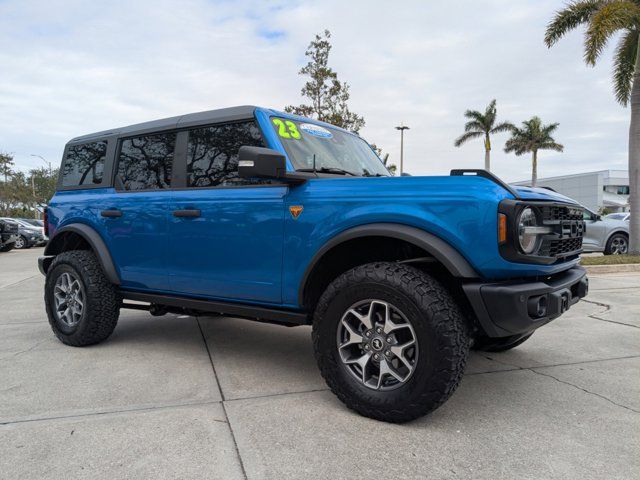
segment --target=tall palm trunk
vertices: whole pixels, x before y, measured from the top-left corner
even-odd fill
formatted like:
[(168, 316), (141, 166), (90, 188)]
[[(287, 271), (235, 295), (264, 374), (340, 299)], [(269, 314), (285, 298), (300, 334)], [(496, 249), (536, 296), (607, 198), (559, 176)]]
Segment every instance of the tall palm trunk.
[(537, 150), (533, 150), (532, 153), (532, 180), (531, 185), (532, 187), (536, 187), (537, 179)]
[(490, 171), (490, 155), (491, 147), (490, 138), (488, 134), (487, 134), (485, 138), (485, 169), (486, 171)]
[(629, 134), (629, 154), (628, 163), (630, 194), (630, 236), (629, 253), (636, 254), (640, 254), (640, 45), (637, 49), (634, 77), (630, 101), (631, 109), (631, 118)]

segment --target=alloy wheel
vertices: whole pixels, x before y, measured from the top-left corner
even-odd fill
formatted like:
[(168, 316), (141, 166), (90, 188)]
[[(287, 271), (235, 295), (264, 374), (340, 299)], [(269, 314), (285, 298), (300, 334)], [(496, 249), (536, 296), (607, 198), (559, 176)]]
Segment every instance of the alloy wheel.
[(611, 254), (626, 254), (628, 251), (628, 243), (625, 237), (617, 236), (612, 239), (611, 244)]
[(15, 245), (14, 245), (16, 249), (21, 249), (26, 247), (24, 246), (26, 246), (24, 237), (20, 236), (19, 235), (15, 242)]
[(341, 318), (337, 332), (337, 348), (343, 364), (351, 375), (366, 387), (375, 390), (391, 390), (399, 387), (406, 383), (414, 372), (418, 356), (418, 344), (415, 332), (407, 317), (395, 306), (382, 300), (370, 299), (353, 304)]
[(80, 322), (84, 308), (85, 299), (84, 290), (79, 279), (75, 277), (72, 273), (64, 272), (56, 279), (54, 287), (54, 292), (55, 314), (58, 320), (70, 327), (76, 326)]

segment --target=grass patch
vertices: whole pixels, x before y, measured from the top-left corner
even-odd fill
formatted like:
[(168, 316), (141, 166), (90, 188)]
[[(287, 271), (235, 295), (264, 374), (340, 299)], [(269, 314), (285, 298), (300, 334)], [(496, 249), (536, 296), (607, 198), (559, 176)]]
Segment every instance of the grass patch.
[(640, 263), (640, 255), (602, 255), (604, 256), (584, 257), (581, 258), (581, 265), (607, 265), (630, 264), (636, 264)]

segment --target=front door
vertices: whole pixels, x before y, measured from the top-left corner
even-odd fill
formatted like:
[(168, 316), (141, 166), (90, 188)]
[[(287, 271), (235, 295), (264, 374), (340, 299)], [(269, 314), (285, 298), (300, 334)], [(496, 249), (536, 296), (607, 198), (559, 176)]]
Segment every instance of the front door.
[(201, 127), (189, 131), (186, 152), (186, 187), (173, 191), (169, 223), (169, 245), (168, 268), (171, 291), (182, 295), (201, 296), (219, 299), (260, 302), (277, 304), (281, 302), (281, 269), (282, 265), (284, 198), (288, 187), (266, 181), (249, 181), (239, 178), (237, 173), (238, 151), (241, 145), (264, 146), (260, 131), (253, 120)]
[(606, 240), (606, 224), (600, 217), (586, 209), (584, 213), (585, 226), (586, 228), (583, 239), (583, 250), (586, 252), (603, 250), (605, 246), (604, 244)]

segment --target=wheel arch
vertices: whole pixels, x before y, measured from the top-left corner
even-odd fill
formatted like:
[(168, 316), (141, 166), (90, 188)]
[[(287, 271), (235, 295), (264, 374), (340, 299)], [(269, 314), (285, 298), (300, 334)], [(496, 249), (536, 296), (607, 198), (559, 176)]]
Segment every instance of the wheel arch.
[[(366, 241), (379, 242), (393, 246), (400, 246), (408, 250), (403, 257), (399, 255), (395, 256), (386, 252), (380, 252), (380, 258), (368, 258), (367, 261), (410, 260), (412, 254), (416, 256), (425, 255), (431, 257), (448, 272), (450, 276), (458, 278), (479, 278), (478, 274), (468, 261), (452, 246), (447, 242), (439, 237), (421, 229), (403, 224), (387, 223), (376, 223), (357, 226), (341, 232), (330, 239), (318, 250), (309, 263), (300, 282), (298, 294), (298, 301), (300, 305), (309, 308), (313, 306), (328, 284), (327, 277), (336, 277), (335, 273), (326, 275), (323, 279), (321, 274), (325, 262), (331, 261), (332, 255), (342, 249), (356, 249)], [(338, 275), (361, 263), (352, 264), (348, 263), (339, 269)]]
[[(107, 278), (112, 284), (120, 285), (120, 279), (108, 247), (98, 232), (90, 226), (80, 223), (73, 223), (60, 228), (50, 240), (45, 248), (44, 255), (52, 257), (68, 250), (92, 250), (98, 259)], [(43, 262), (44, 272), (48, 269), (50, 262)]]

